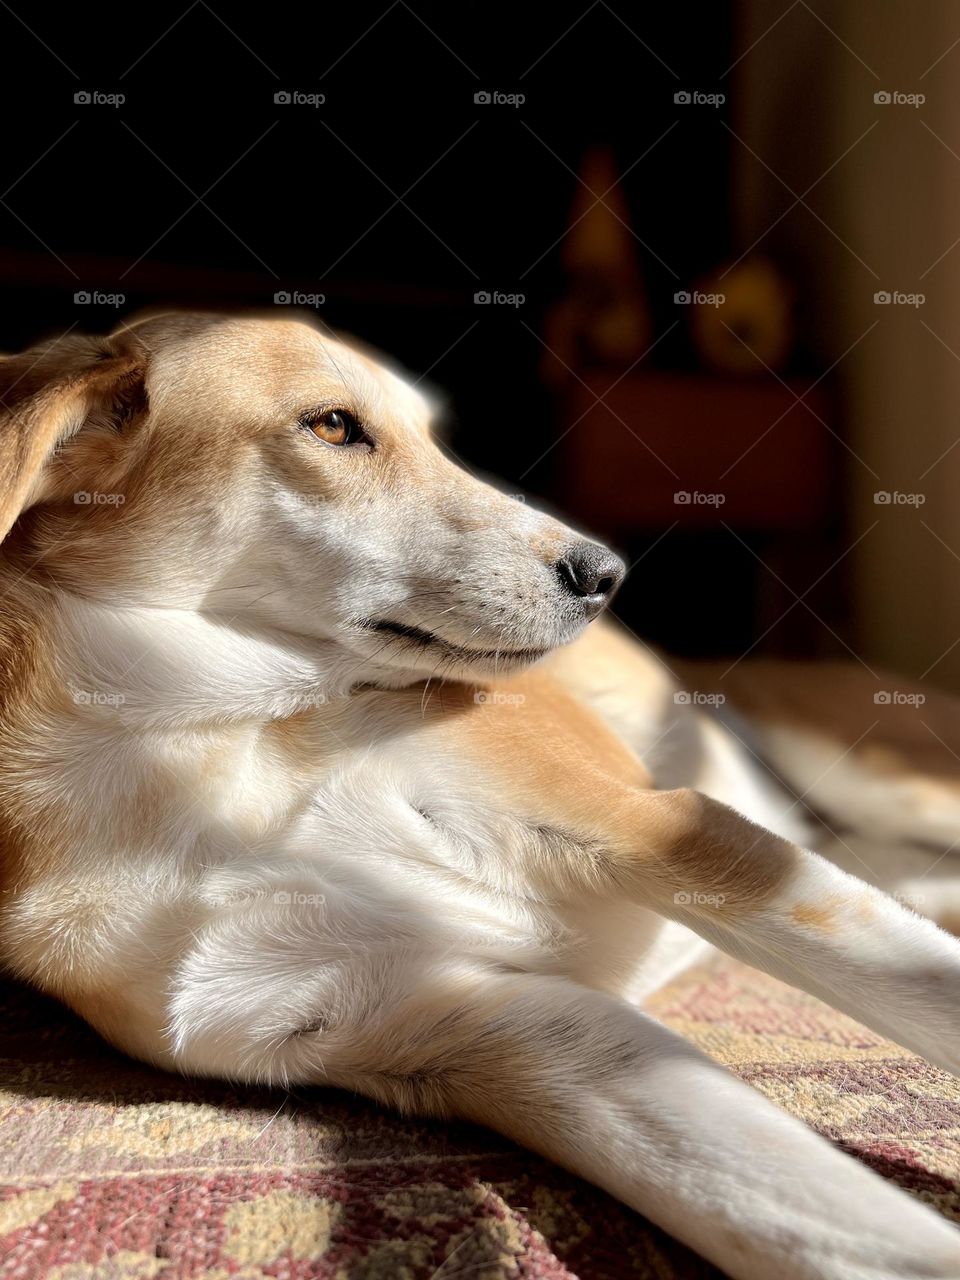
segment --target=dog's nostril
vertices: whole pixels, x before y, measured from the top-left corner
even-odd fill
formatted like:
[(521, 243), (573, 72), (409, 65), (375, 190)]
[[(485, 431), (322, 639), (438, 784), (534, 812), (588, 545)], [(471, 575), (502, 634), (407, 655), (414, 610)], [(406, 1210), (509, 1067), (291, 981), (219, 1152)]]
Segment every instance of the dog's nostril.
[(584, 541), (575, 545), (556, 565), (559, 578), (566, 589), (576, 596), (597, 599), (602, 603), (616, 591), (625, 576), (625, 567), (620, 558), (606, 548), (598, 544)]
[(562, 560), (557, 563), (556, 568), (558, 576), (561, 582), (566, 588), (575, 593), (577, 592), (576, 584), (568, 564)]

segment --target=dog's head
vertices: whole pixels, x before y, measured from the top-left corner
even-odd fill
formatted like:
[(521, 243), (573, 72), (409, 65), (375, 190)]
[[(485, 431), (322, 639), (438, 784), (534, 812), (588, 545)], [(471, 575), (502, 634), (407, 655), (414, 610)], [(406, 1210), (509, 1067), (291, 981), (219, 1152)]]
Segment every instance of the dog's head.
[(356, 659), (358, 679), (487, 675), (525, 665), (573, 638), (604, 607), (621, 581), (624, 566), (614, 554), (455, 466), (430, 437), (431, 406), (416, 388), (374, 359), (295, 320), (170, 314), (145, 320), (105, 338), (68, 338), (0, 362), (0, 537), (13, 526), (6, 555), (78, 594), (125, 606), (176, 606), (336, 645)]

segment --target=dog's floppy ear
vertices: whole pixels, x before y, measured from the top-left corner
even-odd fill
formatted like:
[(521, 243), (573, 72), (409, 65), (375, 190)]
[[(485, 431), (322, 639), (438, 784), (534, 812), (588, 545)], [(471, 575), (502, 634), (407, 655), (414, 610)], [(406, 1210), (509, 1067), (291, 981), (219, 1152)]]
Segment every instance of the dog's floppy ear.
[(0, 541), (5, 537), (21, 513), (41, 496), (44, 467), (57, 448), (77, 433), (94, 410), (116, 412), (118, 422), (135, 406), (145, 405), (143, 381), (146, 368), (146, 348), (131, 334), (123, 332), (111, 337), (68, 337), (14, 356), (0, 357)]

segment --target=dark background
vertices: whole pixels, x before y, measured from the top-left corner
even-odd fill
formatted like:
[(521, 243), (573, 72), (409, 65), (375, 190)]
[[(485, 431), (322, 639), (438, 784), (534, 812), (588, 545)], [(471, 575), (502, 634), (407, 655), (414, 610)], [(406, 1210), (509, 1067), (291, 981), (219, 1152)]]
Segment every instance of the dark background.
[[(188, 8), (115, 5), (41, 13), (0, 11), (8, 71), (0, 87), (7, 127), (0, 185), (0, 283), (5, 291), (0, 346), (10, 350), (68, 328), (107, 329), (141, 306), (269, 307), (280, 290), (324, 294), (317, 318), (380, 347), (448, 393), (452, 447), (461, 458), (550, 503), (576, 508), (579, 456), (569, 451), (569, 399), (582, 385), (581, 369), (568, 370), (567, 383), (544, 380), (544, 318), (566, 289), (560, 253), (588, 148), (605, 143), (613, 152), (640, 265), (653, 347), (634, 371), (697, 373), (697, 362), (672, 296), (732, 253), (729, 109), (678, 111), (673, 94), (683, 86), (733, 89), (727, 70), (738, 55), (736, 14), (731, 4), (640, 6), (598, 0), (592, 5), (457, 4), (310, 6), (276, 3), (261, 11), (216, 9), (199, 0)], [(818, 508), (786, 531), (733, 515), (732, 528), (667, 521), (638, 498), (633, 520), (608, 520), (602, 482), (589, 504), (589, 524), (636, 564), (617, 607), (632, 628), (680, 653), (740, 653), (764, 634), (758, 652), (810, 653), (837, 647), (801, 608), (767, 633), (763, 630), (789, 600), (777, 578), (809, 586), (843, 526), (842, 510)], [(616, 417), (598, 411), (571, 429), (580, 450), (607, 449), (630, 430), (629, 454), (611, 463), (615, 484), (669, 495), (682, 484), (641, 444), (646, 423), (629, 406)], [(845, 625), (842, 569), (817, 607), (838, 627)], [(519, 308), (475, 306), (479, 289), (525, 294)], [(476, 91), (523, 92), (522, 107), (475, 104)], [(278, 90), (325, 94), (322, 107), (274, 103)], [(74, 103), (75, 93), (124, 93), (121, 107)], [(78, 291), (124, 295), (121, 306), (75, 304)], [(789, 372), (817, 370), (800, 343)]]

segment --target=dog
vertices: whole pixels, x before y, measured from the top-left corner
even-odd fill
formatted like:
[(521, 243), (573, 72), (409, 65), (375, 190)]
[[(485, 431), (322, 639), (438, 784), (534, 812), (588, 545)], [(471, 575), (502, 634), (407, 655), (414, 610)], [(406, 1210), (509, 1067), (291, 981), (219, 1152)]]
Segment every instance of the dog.
[[(66, 336), (0, 363), (0, 817), (2, 962), (13, 973), (65, 1002), (123, 1051), (170, 1070), (261, 1083), (335, 1085), (418, 1115), (463, 1117), (496, 1129), (607, 1189), (739, 1280), (884, 1280), (960, 1276), (960, 1234), (932, 1211), (836, 1149), (643, 1012), (644, 998), (714, 946), (807, 991), (950, 1072), (960, 1068), (960, 942), (887, 892), (925, 872), (892, 853), (871, 862), (862, 851), (890, 828), (930, 869), (960, 818), (956, 777), (846, 752), (842, 777), (819, 782), (832, 760), (828, 723), (852, 684), (815, 674), (823, 717), (804, 701), (792, 727), (770, 677), (743, 678), (742, 710), (709, 717), (657, 655), (599, 617), (620, 583), (625, 565), (611, 551), (460, 469), (431, 437), (432, 405), (415, 385), (357, 345), (335, 340), (300, 320), (171, 313), (128, 323), (107, 337)], [(862, 879), (806, 847), (816, 836), (753, 754), (817, 800), (834, 824), (852, 813), (842, 844), (868, 867)], [(949, 751), (955, 704), (932, 705)], [(488, 390), (490, 417), (511, 412), (495, 384)]]

